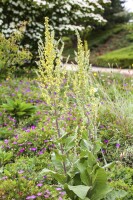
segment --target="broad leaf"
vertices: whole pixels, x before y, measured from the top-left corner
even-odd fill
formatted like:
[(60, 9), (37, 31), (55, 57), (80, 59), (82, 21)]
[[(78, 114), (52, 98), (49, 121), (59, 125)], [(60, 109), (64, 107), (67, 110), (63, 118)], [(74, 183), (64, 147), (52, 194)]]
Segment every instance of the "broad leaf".
[(104, 198), (112, 189), (108, 186), (107, 180), (107, 176), (105, 170), (103, 168), (99, 168), (96, 172), (94, 176), (92, 181), (93, 187), (92, 191), (90, 192), (89, 197), (92, 200), (100, 200)]
[(85, 199), (87, 195), (87, 194), (91, 187), (82, 185), (73, 186), (65, 184), (65, 188), (66, 187), (71, 191), (77, 196), (82, 199)]
[(66, 178), (65, 175), (61, 174), (58, 173), (48, 169), (44, 168), (41, 172), (40, 175), (52, 174), (50, 175), (55, 178), (59, 183), (64, 184), (66, 182)]

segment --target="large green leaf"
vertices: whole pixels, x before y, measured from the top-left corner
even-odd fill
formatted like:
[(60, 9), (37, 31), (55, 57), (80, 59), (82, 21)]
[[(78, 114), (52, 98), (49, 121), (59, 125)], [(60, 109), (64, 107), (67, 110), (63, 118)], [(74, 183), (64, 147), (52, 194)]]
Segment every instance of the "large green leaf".
[(101, 141), (95, 141), (93, 144), (93, 153), (96, 154), (100, 151), (102, 145)]
[(55, 169), (60, 171), (61, 173), (63, 170), (63, 164), (62, 164), (65, 159), (65, 155), (60, 154), (58, 153), (60, 152), (56, 151), (51, 154), (51, 158), (52, 162), (55, 167)]
[(66, 176), (64, 174), (60, 174), (57, 172), (50, 170), (46, 168), (44, 168), (40, 173), (40, 175), (44, 175), (49, 174), (56, 179), (59, 183), (64, 184), (65, 184), (66, 180)]
[(80, 176), (82, 183), (84, 183), (86, 185), (90, 186), (91, 182), (90, 177), (88, 174), (87, 167), (88, 169), (87, 162), (86, 160), (84, 163), (80, 163), (80, 161), (77, 165), (77, 167), (80, 172)]
[(89, 194), (89, 198), (92, 200), (100, 200), (104, 198), (112, 189), (108, 186), (107, 180), (107, 176), (105, 170), (103, 168), (99, 168), (94, 175), (93, 177), (92, 175), (92, 180), (93, 188)]
[(65, 149), (66, 153), (72, 149), (72, 147), (73, 149), (75, 145), (75, 141), (76, 137), (74, 136), (68, 136), (70, 137), (66, 138), (65, 143)]
[(68, 191), (69, 193), (69, 190), (73, 192), (75, 195), (79, 197), (79, 198), (84, 200), (86, 198), (87, 194), (91, 187), (82, 185), (73, 186), (65, 184), (65, 188), (68, 195), (69, 197)]

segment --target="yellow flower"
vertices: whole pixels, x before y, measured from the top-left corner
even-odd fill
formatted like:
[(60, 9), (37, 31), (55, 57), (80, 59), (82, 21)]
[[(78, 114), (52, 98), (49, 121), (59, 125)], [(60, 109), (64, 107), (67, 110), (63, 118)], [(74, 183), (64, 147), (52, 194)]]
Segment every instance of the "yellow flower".
[(6, 80), (10, 80), (10, 77), (7, 77)]

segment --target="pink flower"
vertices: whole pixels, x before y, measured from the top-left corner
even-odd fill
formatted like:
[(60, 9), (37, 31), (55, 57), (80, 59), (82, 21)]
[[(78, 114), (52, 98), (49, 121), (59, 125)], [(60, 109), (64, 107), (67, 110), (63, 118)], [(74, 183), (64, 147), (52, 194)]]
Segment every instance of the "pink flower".
[(8, 144), (9, 140), (5, 139), (4, 142), (6, 144)]
[(116, 145), (116, 148), (120, 148), (120, 144), (118, 142)]
[(59, 197), (58, 200), (63, 200), (62, 197)]
[(63, 189), (61, 188), (56, 188), (57, 191), (61, 191)]
[(40, 187), (44, 184), (41, 183), (38, 183), (37, 186)]
[(49, 198), (49, 195), (47, 194), (43, 196), (46, 198)]
[(25, 150), (25, 148), (21, 148), (23, 149), (20, 149), (20, 151), (22, 154)]
[(37, 196), (42, 196), (42, 193), (40, 191), (38, 194), (37, 192)]
[(29, 149), (32, 151), (36, 151), (38, 149), (34, 147), (33, 147)]
[(32, 131), (33, 130), (37, 127), (33, 125), (34, 126), (31, 126)]
[(37, 197), (34, 195), (30, 196), (27, 196), (26, 200), (33, 199), (35, 199)]

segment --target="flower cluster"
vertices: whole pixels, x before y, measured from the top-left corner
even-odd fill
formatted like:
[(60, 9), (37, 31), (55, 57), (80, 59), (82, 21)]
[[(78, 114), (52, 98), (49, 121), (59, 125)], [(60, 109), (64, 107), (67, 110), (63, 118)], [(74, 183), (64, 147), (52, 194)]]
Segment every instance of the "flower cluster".
[(85, 0), (70, 0), (64, 1), (56, 0), (56, 2), (52, 1), (40, 0), (32, 0), (28, 1), (24, 0), (25, 1), (18, 0), (14, 2), (13, 0), (9, 0), (7, 1), (2, 1), (0, 4), (0, 29), (3, 34), (7, 37), (9, 37), (11, 33), (15, 31), (17, 26), (21, 25), (22, 21), (27, 21), (28, 23), (25, 33), (26, 38), (36, 41), (42, 36), (44, 28), (44, 17), (47, 15), (51, 20), (52, 24), (58, 32), (66, 33), (70, 31), (74, 31), (76, 28), (81, 31), (85, 28), (90, 27), (90, 25), (97, 23), (104, 23), (105, 21), (102, 16), (102, 13), (104, 9), (104, 5), (109, 3), (111, 1), (107, 0), (100, 1), (98, 0), (94, 1), (90, 0), (89, 1)]

